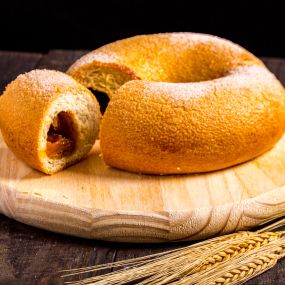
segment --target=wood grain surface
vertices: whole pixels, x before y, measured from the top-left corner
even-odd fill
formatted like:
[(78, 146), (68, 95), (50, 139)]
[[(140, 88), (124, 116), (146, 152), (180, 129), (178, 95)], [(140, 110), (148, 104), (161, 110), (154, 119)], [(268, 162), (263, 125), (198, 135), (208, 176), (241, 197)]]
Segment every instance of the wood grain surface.
[(24, 223), (57, 232), (81, 237), (112, 241), (135, 242), (159, 242), (197, 240), (241, 230), (245, 230), (269, 221), (284, 214), (285, 210), (285, 137), (279, 141), (275, 147), (263, 155), (251, 161), (226, 169), (209, 173), (188, 175), (159, 176), (134, 174), (109, 167), (103, 162), (98, 140), (86, 159), (77, 164), (51, 176), (33, 170), (24, 163), (16, 158), (7, 147), (0, 134), (0, 212), (8, 216)]
[[(57, 274), (57, 270), (81, 266), (85, 266), (139, 256), (183, 246), (183, 244), (138, 245), (132, 244), (122, 244), (102, 242), (87, 240), (46, 232), (11, 220), (1, 215), (0, 224), (0, 284), (55, 284)], [(82, 55), (82, 51), (74, 52), (52, 51), (45, 55), (33, 54), (24, 54), (16, 53), (14, 62), (13, 53), (6, 52), (0, 53), (1, 91), (3, 90), (6, 83), (11, 80), (19, 73), (30, 70), (35, 67), (44, 68), (54, 68), (63, 70), (77, 57)], [(247, 283), (250, 284), (284, 284), (285, 280), (284, 275), (285, 271), (281, 265), (285, 263), (282, 260), (274, 269)], [(284, 75), (285, 61), (280, 59), (266, 59), (266, 62), (270, 69), (277, 74), (284, 85)], [(23, 54), (23, 60), (20, 59)]]

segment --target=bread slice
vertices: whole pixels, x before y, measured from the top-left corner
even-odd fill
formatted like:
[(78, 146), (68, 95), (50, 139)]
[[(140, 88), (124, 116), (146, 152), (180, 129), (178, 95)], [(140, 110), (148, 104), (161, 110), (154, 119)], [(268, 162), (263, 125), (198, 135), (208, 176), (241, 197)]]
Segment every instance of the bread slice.
[(33, 71), (20, 75), (12, 82), (7, 87), (4, 93), (0, 98), (0, 126), (3, 137), (6, 143), (16, 156), (32, 167), (47, 174), (52, 174), (61, 170), (75, 163), (85, 157), (91, 149), (98, 135), (101, 115), (98, 102), (91, 92), (86, 88), (64, 73), (50, 70), (33, 70)]

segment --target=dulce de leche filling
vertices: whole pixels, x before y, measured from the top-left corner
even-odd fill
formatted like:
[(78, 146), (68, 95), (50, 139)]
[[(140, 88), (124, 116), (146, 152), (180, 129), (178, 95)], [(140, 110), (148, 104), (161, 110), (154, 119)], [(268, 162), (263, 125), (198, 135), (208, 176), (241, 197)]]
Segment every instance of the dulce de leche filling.
[(71, 113), (62, 111), (55, 117), (50, 127), (47, 135), (47, 139), (46, 152), (47, 156), (52, 159), (59, 159), (64, 157), (69, 156), (74, 152), (76, 147), (76, 143), (77, 131), (73, 121), (72, 115)]

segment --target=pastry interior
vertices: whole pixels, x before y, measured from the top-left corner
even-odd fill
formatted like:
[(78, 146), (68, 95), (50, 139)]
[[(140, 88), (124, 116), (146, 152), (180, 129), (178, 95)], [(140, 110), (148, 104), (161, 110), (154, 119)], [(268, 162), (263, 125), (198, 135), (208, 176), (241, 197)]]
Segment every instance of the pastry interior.
[(54, 173), (70, 165), (86, 156), (92, 147), (98, 134), (100, 118), (100, 112), (98, 104), (92, 95), (74, 91), (72, 92), (66, 92), (56, 100), (50, 106), (48, 110), (41, 130), (40, 153), (42, 153), (41, 160), (47, 170), (46, 173)]

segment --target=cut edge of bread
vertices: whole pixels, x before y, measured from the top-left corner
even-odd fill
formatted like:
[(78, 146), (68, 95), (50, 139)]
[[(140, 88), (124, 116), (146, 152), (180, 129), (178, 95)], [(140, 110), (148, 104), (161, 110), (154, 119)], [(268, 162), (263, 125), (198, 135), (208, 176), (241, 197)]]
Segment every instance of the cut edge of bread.
[[(99, 106), (94, 106), (94, 99), (91, 94), (88, 96), (79, 91), (69, 91), (59, 97), (51, 104), (46, 113), (46, 115), (43, 121), (42, 127), (39, 133), (39, 159), (41, 164), (41, 168), (40, 170), (47, 174), (53, 174), (75, 163), (85, 157), (90, 151), (94, 144), (99, 132), (99, 127), (100, 113)], [(46, 154), (47, 142), (47, 135), (50, 127), (54, 119), (60, 112), (66, 112), (71, 114), (73, 122), (77, 131), (76, 141), (74, 150), (70, 155), (59, 158), (51, 158)], [(96, 101), (96, 105), (98, 105)]]
[(104, 63), (96, 61), (92, 61), (91, 63), (85, 64), (75, 69), (71, 67), (66, 73), (71, 76), (77, 81), (86, 87), (95, 90), (106, 93), (110, 99), (114, 93), (124, 84), (129, 81), (134, 80), (140, 79), (140, 77), (131, 69), (123, 65), (115, 63)]

